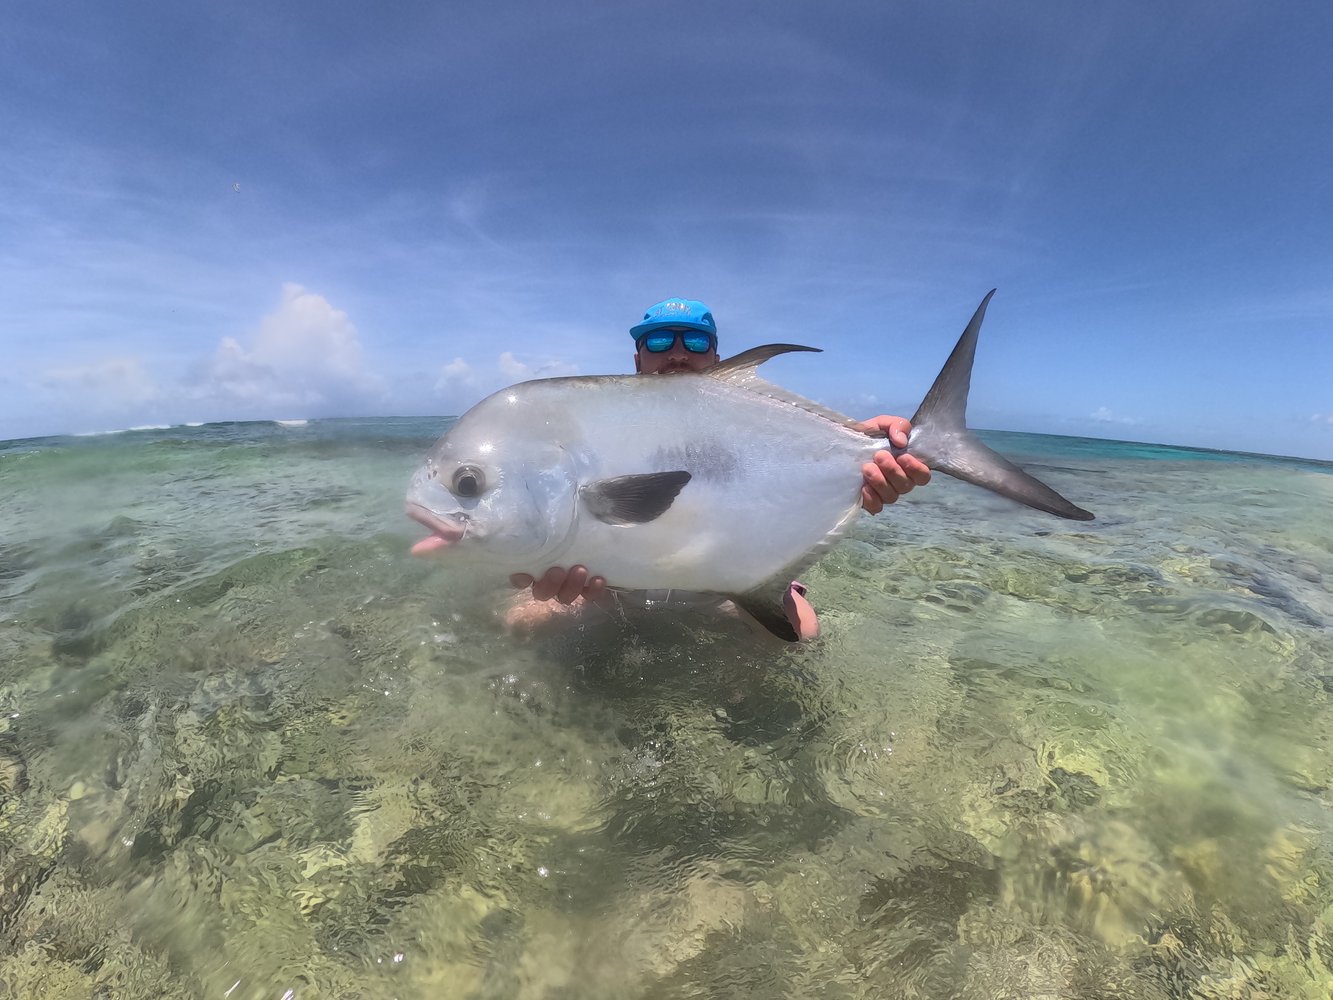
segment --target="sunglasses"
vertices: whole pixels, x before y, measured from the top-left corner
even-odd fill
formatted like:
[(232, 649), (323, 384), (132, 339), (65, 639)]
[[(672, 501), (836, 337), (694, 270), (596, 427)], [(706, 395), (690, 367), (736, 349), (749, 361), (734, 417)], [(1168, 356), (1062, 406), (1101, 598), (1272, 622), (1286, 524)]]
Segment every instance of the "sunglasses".
[(639, 340), (639, 347), (653, 353), (662, 353), (671, 350), (679, 337), (688, 353), (706, 353), (715, 350), (715, 340), (713, 334), (701, 331), (664, 329), (646, 334)]

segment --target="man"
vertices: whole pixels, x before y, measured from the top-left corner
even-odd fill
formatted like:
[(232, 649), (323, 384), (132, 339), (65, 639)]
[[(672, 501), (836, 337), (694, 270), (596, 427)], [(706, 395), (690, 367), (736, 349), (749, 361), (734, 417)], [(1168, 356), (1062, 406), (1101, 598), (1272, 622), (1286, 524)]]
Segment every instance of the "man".
[[(639, 374), (662, 374), (704, 371), (718, 363), (716, 323), (704, 303), (672, 297), (649, 307), (642, 322), (629, 330), (636, 343), (635, 368)], [(930, 470), (919, 460), (907, 453), (897, 457), (883, 449), (863, 466), (862, 506), (873, 515), (930, 478)], [(569, 607), (602, 599), (607, 593), (606, 579), (590, 574), (588, 568), (577, 565), (568, 569), (553, 566), (538, 578), (523, 573), (510, 577), (515, 588), (531, 587), (533, 602), (555, 601)], [(784, 609), (793, 632), (801, 641), (818, 635), (817, 616), (805, 595), (805, 586), (793, 580), (783, 598)], [(880, 415), (858, 425), (862, 430), (877, 431), (898, 447), (906, 447), (911, 422), (901, 417)], [(530, 623), (548, 616), (556, 609), (547, 604), (530, 602), (512, 609), (507, 619), (511, 624)]]

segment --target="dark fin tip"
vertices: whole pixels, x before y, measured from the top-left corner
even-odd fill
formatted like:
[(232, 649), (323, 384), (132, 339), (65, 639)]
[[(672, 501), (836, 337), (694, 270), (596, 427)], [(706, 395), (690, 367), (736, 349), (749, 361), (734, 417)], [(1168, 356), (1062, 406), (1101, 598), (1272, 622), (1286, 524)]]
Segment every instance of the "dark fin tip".
[(734, 604), (753, 619), (768, 632), (784, 642), (795, 643), (800, 642), (800, 637), (781, 606), (771, 600), (751, 595), (730, 597)]

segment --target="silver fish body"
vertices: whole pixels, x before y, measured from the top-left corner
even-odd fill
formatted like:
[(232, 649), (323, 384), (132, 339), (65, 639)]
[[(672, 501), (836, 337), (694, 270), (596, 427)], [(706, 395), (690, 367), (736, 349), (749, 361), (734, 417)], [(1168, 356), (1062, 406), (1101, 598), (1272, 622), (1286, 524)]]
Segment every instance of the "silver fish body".
[[(863, 464), (887, 442), (856, 429), (855, 421), (760, 379), (756, 367), (777, 354), (814, 349), (789, 345), (770, 345), (745, 352), (702, 373), (560, 378), (526, 382), (502, 390), (473, 407), (440, 439), (409, 485), (406, 512), (433, 532), (415, 551), (440, 548), (504, 573), (542, 574), (548, 567), (583, 564), (618, 589), (670, 589), (735, 596), (748, 607), (776, 596), (772, 592), (818, 558), (847, 528), (859, 511)], [(965, 427), (964, 415), (976, 340), (988, 300), (987, 294), (916, 415), (907, 450), (934, 468), (1063, 517), (1085, 520), (1093, 517), (977, 441)]]
[[(435, 448), (408, 490), (409, 510), (434, 528), (442, 522), (460, 558), (467, 554), (502, 571), (539, 575), (551, 565), (583, 564), (618, 588), (743, 593), (807, 563), (845, 528), (860, 506), (861, 465), (886, 444), (824, 414), (704, 372), (663, 375), (559, 378), (522, 383), (487, 398), (459, 419)], [(636, 480), (650, 490), (671, 472), (690, 475), (658, 516), (640, 520), (633, 501), (625, 511), (599, 504), (595, 484)], [(459, 497), (449, 488), (459, 467), (481, 473), (477, 497)]]

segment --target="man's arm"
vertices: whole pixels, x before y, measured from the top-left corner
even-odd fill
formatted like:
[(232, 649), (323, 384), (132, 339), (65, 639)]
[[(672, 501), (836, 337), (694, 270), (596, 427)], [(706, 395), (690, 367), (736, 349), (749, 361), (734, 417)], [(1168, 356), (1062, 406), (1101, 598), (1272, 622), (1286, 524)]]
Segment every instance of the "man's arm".
[[(889, 450), (881, 450), (872, 455), (872, 461), (863, 465), (862, 505), (870, 514), (877, 514), (887, 505), (896, 502), (899, 497), (930, 481), (931, 473), (927, 466), (909, 453), (895, 457)], [(576, 565), (567, 571), (561, 567), (551, 567), (538, 579), (526, 574), (514, 574), (509, 580), (517, 588), (532, 587), (533, 600), (544, 601), (555, 599), (566, 605), (573, 604), (580, 596), (592, 601), (606, 594), (607, 588), (606, 580), (599, 576), (590, 576), (586, 567)], [(898, 416), (881, 415), (859, 423), (858, 428), (881, 433), (896, 447), (906, 447), (911, 427), (910, 421)]]

